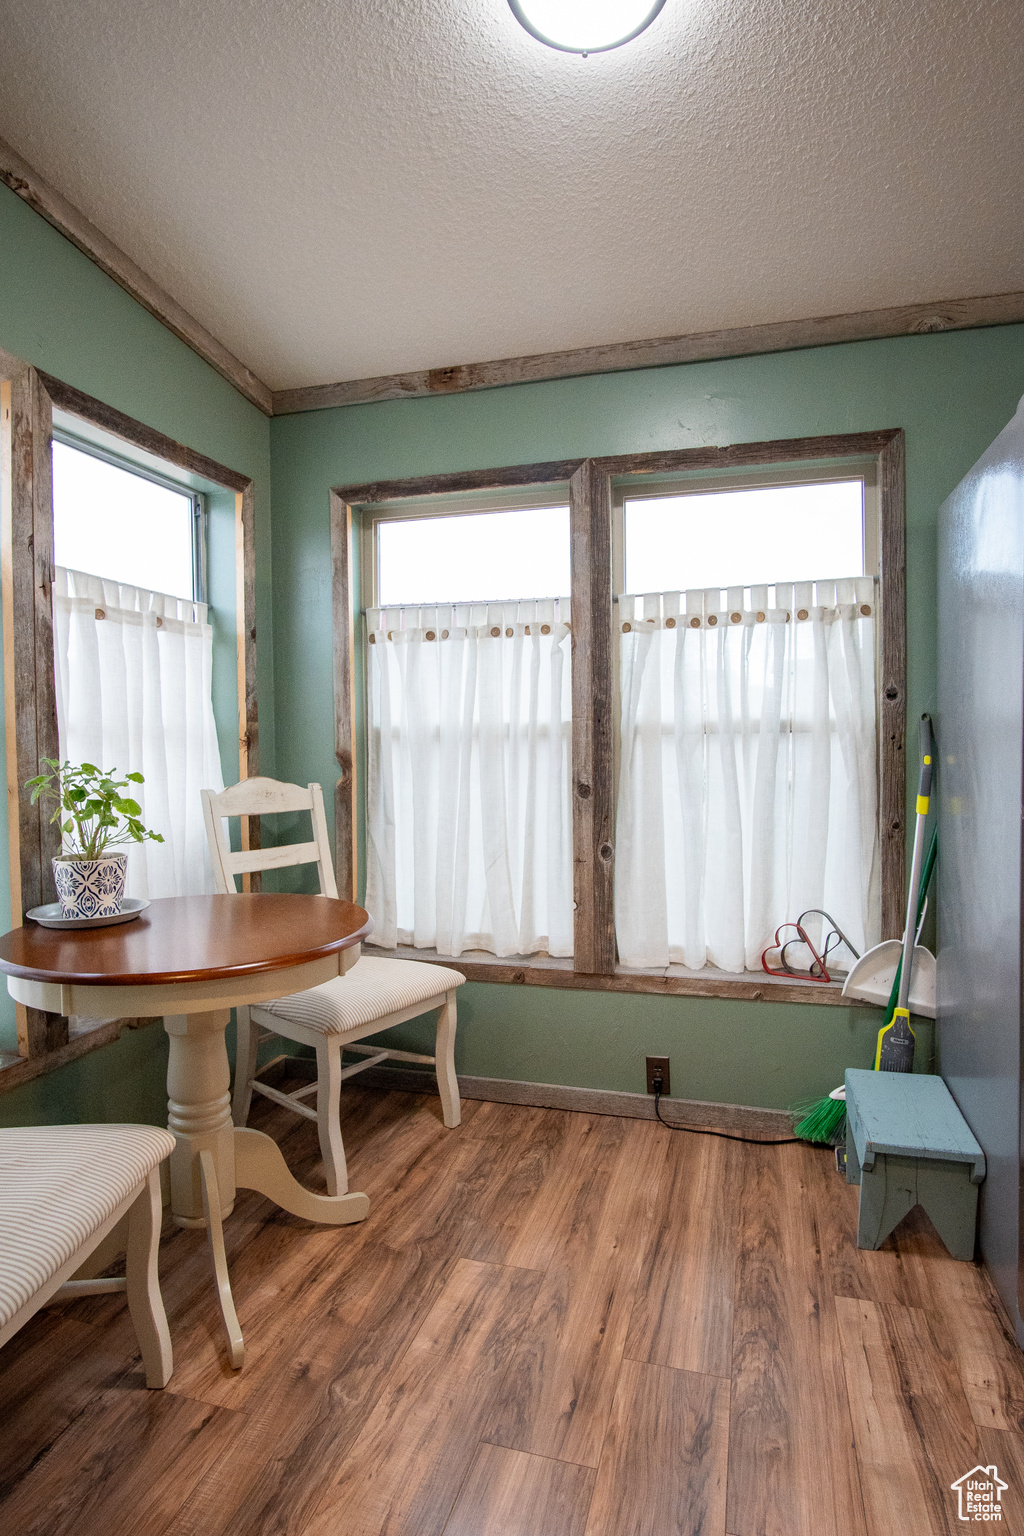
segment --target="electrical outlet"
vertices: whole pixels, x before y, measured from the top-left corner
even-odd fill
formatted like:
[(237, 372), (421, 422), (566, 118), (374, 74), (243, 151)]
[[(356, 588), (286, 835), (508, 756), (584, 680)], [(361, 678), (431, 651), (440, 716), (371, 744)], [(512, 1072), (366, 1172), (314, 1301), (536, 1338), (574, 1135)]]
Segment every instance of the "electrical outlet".
[[(654, 1093), (659, 1092), (667, 1097), (670, 1093), (670, 1061), (668, 1057), (659, 1057), (647, 1056), (646, 1061), (646, 1080), (648, 1093)], [(655, 1085), (655, 1077), (661, 1077), (660, 1087)]]

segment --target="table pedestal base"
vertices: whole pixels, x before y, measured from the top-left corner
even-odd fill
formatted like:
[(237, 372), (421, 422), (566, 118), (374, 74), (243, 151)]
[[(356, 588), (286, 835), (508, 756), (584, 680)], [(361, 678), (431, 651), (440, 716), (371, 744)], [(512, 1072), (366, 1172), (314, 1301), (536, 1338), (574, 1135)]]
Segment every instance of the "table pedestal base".
[(318, 1223), (343, 1225), (363, 1220), (369, 1209), (369, 1198), (359, 1191), (336, 1196), (319, 1196), (301, 1186), (288, 1169), (279, 1147), (270, 1137), (253, 1129), (233, 1127), (230, 1115), (230, 1074), (224, 1038), (229, 1011), (215, 1010), (164, 1017), (170, 1044), (168, 1071), (169, 1126), (178, 1141), (170, 1160), (172, 1216), (178, 1225), (207, 1228), (232, 1367), (241, 1368), (245, 1350), (232, 1296), (223, 1233), (223, 1219), (232, 1212), (237, 1187), (256, 1190), (293, 1215)]
[(369, 1212), (369, 1199), (365, 1193), (353, 1192), (335, 1196), (315, 1194), (299, 1184), (290, 1171), (276, 1142), (262, 1132), (240, 1127), (234, 1129), (235, 1177), (237, 1186), (260, 1192), (290, 1214), (316, 1223), (342, 1225), (362, 1221)]

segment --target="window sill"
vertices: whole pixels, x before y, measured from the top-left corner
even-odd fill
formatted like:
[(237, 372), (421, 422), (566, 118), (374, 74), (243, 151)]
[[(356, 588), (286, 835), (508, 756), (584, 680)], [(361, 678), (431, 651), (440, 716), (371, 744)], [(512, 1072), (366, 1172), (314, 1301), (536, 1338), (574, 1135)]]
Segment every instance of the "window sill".
[(484, 952), (468, 951), (457, 958), (439, 955), (433, 950), (402, 946), (389, 950), (366, 944), (363, 950), (371, 956), (416, 960), (447, 965), (462, 972), (469, 981), (581, 990), (603, 990), (624, 993), (733, 999), (752, 1001), (844, 1006), (858, 1006), (855, 1001), (842, 998), (842, 981), (823, 983), (793, 981), (764, 974), (732, 974), (709, 968), (695, 972), (677, 964), (654, 970), (637, 970), (619, 966), (612, 975), (588, 975), (574, 971), (572, 958), (553, 958), (541, 955), (499, 958)]

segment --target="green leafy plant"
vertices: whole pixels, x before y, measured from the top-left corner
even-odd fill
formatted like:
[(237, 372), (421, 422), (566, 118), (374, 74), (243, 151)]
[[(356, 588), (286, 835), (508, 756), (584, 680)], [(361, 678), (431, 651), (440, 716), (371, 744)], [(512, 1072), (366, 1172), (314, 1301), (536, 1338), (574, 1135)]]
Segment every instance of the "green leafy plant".
[(54, 800), (58, 802), (50, 822), (60, 822), (66, 857), (92, 861), (118, 845), (149, 840), (164, 842), (163, 835), (148, 830), (142, 825), (140, 804), (124, 792), (133, 784), (142, 784), (145, 778), (139, 773), (129, 773), (120, 779), (115, 778), (116, 770), (104, 771), (89, 763), (75, 764), (42, 758), (40, 766), (48, 770), (27, 781), (24, 787), (31, 790), (31, 804), (41, 800)]

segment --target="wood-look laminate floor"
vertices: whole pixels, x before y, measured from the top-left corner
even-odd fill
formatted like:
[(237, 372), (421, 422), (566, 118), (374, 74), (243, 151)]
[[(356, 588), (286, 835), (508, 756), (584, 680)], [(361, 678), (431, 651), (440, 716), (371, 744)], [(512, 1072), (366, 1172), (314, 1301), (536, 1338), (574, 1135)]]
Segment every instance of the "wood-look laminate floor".
[[(831, 1154), (802, 1146), (754, 1147), (670, 1131), (652, 1122), (468, 1102), (460, 1130), (444, 1131), (436, 1098), (345, 1088), (344, 1126), (354, 1186), (370, 1193), (371, 1215), (356, 1228), (309, 1227), (247, 1193), (227, 1225), (234, 1290), (248, 1355), (241, 1374), (228, 1369), (202, 1232), (167, 1229), (161, 1261), (177, 1367), (168, 1390), (146, 1391), (122, 1299), (98, 1298), (46, 1308), (0, 1354), (0, 1530), (7, 1536), (574, 1536), (930, 1536), (962, 1530), (950, 1484), (978, 1463), (997, 1466), (1005, 1483), (1002, 1529), (1024, 1533), (1024, 1365), (980, 1267), (951, 1260), (923, 1217), (875, 1254), (856, 1250), (856, 1193), (837, 1176)], [(322, 1188), (315, 1127), (265, 1105), (253, 1119), (277, 1136), (298, 1176)]]

